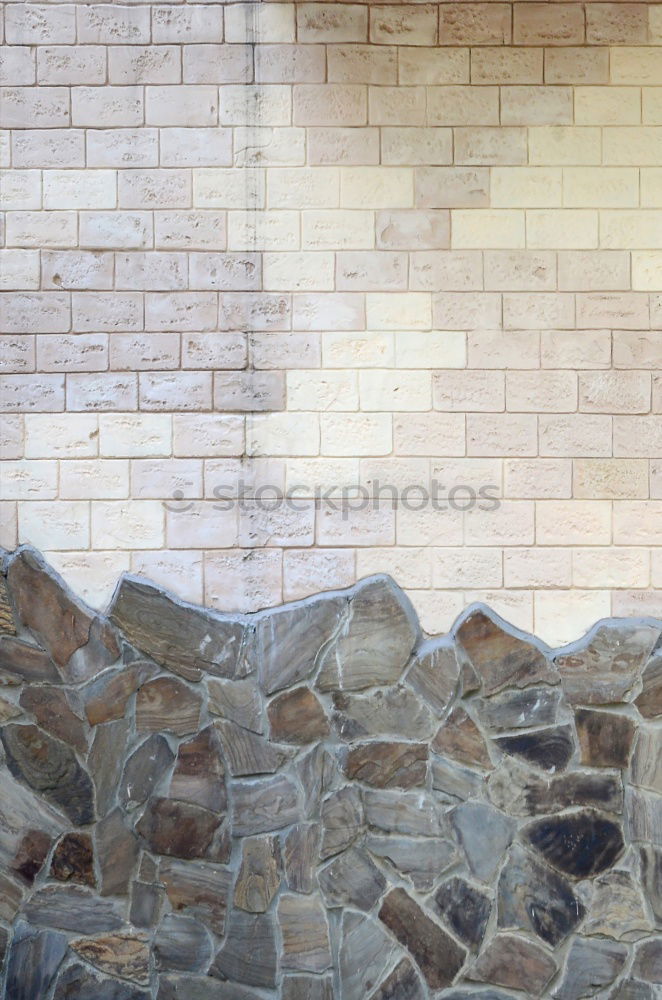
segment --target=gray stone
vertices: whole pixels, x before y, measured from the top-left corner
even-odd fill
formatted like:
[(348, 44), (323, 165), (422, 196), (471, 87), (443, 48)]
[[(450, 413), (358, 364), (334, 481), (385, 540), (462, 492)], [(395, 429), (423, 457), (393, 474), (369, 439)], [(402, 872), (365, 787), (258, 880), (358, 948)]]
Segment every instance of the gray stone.
[(21, 709), (33, 715), (36, 721), (46, 732), (69, 745), (83, 755), (87, 754), (88, 748), (87, 730), (82, 717), (82, 711), (77, 703), (76, 695), (59, 687), (44, 685), (25, 687), (20, 698)]
[(225, 813), (227, 806), (227, 800), (224, 769), (220, 754), (220, 742), (214, 726), (208, 726), (195, 736), (181, 743), (178, 749), (176, 763), (170, 783), (169, 793), (171, 798), (192, 803), (214, 812)]
[(491, 698), (479, 699), (476, 704), (481, 722), (489, 729), (500, 730), (508, 730), (550, 725), (555, 724), (560, 704), (562, 692), (558, 687), (541, 686), (516, 690), (509, 690)]
[(170, 975), (161, 975), (159, 982), (159, 989), (156, 1000), (261, 1000), (261, 996), (250, 988), (208, 977), (188, 974), (184, 976)]
[(627, 979), (618, 984), (615, 988), (609, 995), (609, 1000), (656, 1000), (656, 996), (652, 985), (632, 979)]
[(37, 829), (52, 839), (63, 832), (69, 825), (63, 816), (41, 799), (29, 788), (16, 781), (5, 767), (0, 767), (0, 866), (8, 867), (12, 865), (23, 845), (25, 836), (29, 831)]
[(561, 675), (565, 695), (570, 703), (583, 705), (616, 703), (624, 701), (632, 689), (659, 635), (659, 630), (651, 626), (626, 623), (604, 623), (587, 637), (580, 645), (560, 650), (555, 657), (555, 663)]
[(482, 693), (488, 697), (506, 687), (522, 688), (541, 683), (558, 683), (558, 675), (539, 648), (529, 641), (502, 627), (498, 621), (481, 610), (475, 610), (467, 616), (456, 631), (456, 638), (468, 656), (471, 663), (482, 682)]
[(301, 814), (296, 787), (286, 775), (279, 775), (272, 778), (260, 779), (250, 782), (233, 782), (231, 798), (232, 804), (232, 833), (237, 836), (246, 836), (279, 830), (298, 822), (301, 818)]
[(7, 962), (5, 993), (7, 1000), (36, 1000), (48, 994), (67, 949), (67, 939), (64, 935), (47, 930), (38, 930), (19, 920), (15, 928)]
[(319, 896), (310, 895), (284, 894), (279, 897), (277, 910), (283, 945), (281, 964), (283, 968), (318, 973), (323, 972), (331, 966), (331, 956), (328, 924), (325, 909)]
[(257, 621), (256, 640), (259, 673), (262, 689), (270, 694), (306, 680), (312, 674), (320, 660), (322, 652), (334, 635), (347, 606), (346, 599), (339, 597), (323, 597), (267, 612)]
[(362, 829), (363, 821), (363, 811), (360, 795), (357, 789), (348, 786), (330, 795), (321, 805), (322, 842), (320, 852), (320, 858), (325, 859), (349, 847), (355, 840)]
[(406, 959), (402, 959), (395, 968), (386, 978), (372, 995), (370, 1000), (424, 1000), (424, 992), (419, 978), (412, 964)]
[(436, 838), (411, 838), (391, 836), (378, 836), (370, 834), (365, 839), (365, 846), (373, 855), (389, 863), (399, 874), (409, 879), (417, 890), (424, 891), (429, 890), (436, 879), (458, 861), (457, 849), (453, 841)]
[(260, 734), (264, 733), (264, 723), (262, 715), (262, 700), (253, 680), (223, 680), (209, 677), (207, 684), (209, 695), (209, 710), (212, 714), (217, 715), (244, 728)]
[(647, 842), (658, 847), (662, 847), (662, 797), (631, 787), (625, 790), (625, 801), (624, 810), (625, 828), (631, 840), (637, 842)]
[(197, 731), (200, 723), (201, 701), (200, 695), (193, 691), (180, 679), (168, 677), (159, 677), (146, 683), (139, 689), (136, 698), (136, 728), (138, 732), (151, 733), (170, 732), (180, 737)]
[(498, 885), (498, 926), (502, 929), (512, 929), (531, 932), (553, 947), (557, 947), (573, 932), (584, 916), (584, 907), (574, 894), (568, 882), (518, 845), (514, 845), (500, 875)]
[(158, 922), (164, 895), (163, 890), (158, 886), (137, 881), (133, 881), (131, 889), (131, 902), (129, 915), (130, 923), (139, 928), (153, 928)]
[(163, 883), (172, 909), (176, 912), (184, 910), (189, 911), (209, 927), (213, 933), (220, 937), (224, 934), (232, 880), (232, 874), (229, 869), (204, 862), (187, 862), (171, 859), (162, 859), (159, 868), (159, 880)]
[(150, 1000), (151, 995), (146, 991), (139, 989), (134, 985), (103, 977), (99, 975), (87, 965), (76, 964), (68, 966), (59, 976), (54, 995), (54, 1000)]
[(181, 802), (165, 798), (152, 798), (148, 803), (144, 813), (136, 827), (137, 832), (142, 836), (154, 853), (188, 859), (204, 857), (211, 846), (214, 835), (222, 823), (220, 816), (191, 803)]
[(276, 772), (288, 759), (290, 752), (287, 748), (277, 746), (261, 736), (229, 722), (218, 722), (214, 724), (219, 735), (224, 757), (231, 775), (236, 776), (249, 776)]
[(123, 922), (119, 905), (113, 900), (101, 899), (88, 889), (72, 885), (70, 886), (48, 886), (37, 889), (23, 908), (23, 914), (29, 923), (75, 933), (88, 935), (113, 931), (119, 929)]
[[(642, 716), (650, 719), (659, 717), (662, 713), (662, 654), (656, 649), (656, 655), (651, 657), (642, 674), (642, 690), (634, 702)], [(0, 655), (0, 664), (3, 659)]]
[(461, 877), (452, 877), (443, 883), (436, 891), (431, 905), (458, 939), (470, 949), (475, 950), (481, 945), (492, 909), (492, 903), (488, 895)]
[(294, 975), (288, 975), (283, 978), (281, 990), (282, 1000), (333, 1000), (333, 981), (330, 976)]
[(303, 823), (293, 826), (283, 839), (282, 860), (288, 886), (293, 892), (311, 893), (316, 886), (315, 867), (319, 855), (321, 840), (321, 829), (318, 823)]
[(76, 955), (106, 974), (129, 980), (140, 985), (149, 985), (149, 976), (150, 952), (148, 939), (141, 935), (123, 933), (100, 936), (93, 938), (85, 937), (70, 941), (69, 947)]
[(331, 789), (340, 777), (340, 773), (332, 756), (324, 747), (318, 745), (294, 763), (293, 770), (298, 778), (303, 790), (304, 800), (304, 812), (306, 817), (312, 817), (317, 815), (320, 802)]
[(659, 935), (654, 939), (643, 942), (637, 946), (632, 971), (634, 976), (646, 982), (662, 984), (662, 941)]
[(492, 879), (500, 863), (514, 836), (516, 822), (487, 803), (465, 803), (451, 810), (450, 817), (453, 828), (466, 856), (471, 872), (482, 881), (486, 882)]
[(393, 788), (408, 789), (421, 786), (425, 783), (427, 772), (428, 748), (426, 744), (389, 741), (375, 741), (368, 743), (358, 744), (348, 749), (345, 757), (344, 768), (346, 774), (350, 779), (378, 788)]
[(518, 990), (526, 991), (527, 996), (540, 996), (557, 971), (557, 966), (552, 956), (536, 944), (514, 935), (496, 934), (467, 973), (467, 979)]
[(24, 895), (23, 887), (15, 880), (8, 875), (0, 871), (0, 919), (8, 923), (13, 921), (22, 903)]
[(432, 737), (434, 722), (432, 714), (412, 690), (404, 687), (376, 691), (368, 696), (337, 692), (333, 696), (335, 711), (333, 721), (339, 736), (347, 741), (369, 737), (382, 737), (388, 735), (396, 739), (405, 738), (420, 740)]
[(634, 785), (662, 795), (662, 739), (659, 730), (646, 727), (641, 727), (638, 733), (631, 763), (631, 780)]
[(492, 764), (484, 737), (475, 722), (461, 706), (455, 706), (451, 711), (437, 733), (431, 744), (431, 749), (444, 757), (448, 757), (462, 764), (483, 769), (491, 769)]
[(432, 788), (452, 798), (464, 800), (476, 797), (482, 797), (485, 780), (484, 775), (437, 755), (431, 755)]
[(443, 989), (451, 984), (462, 967), (466, 956), (465, 950), (449, 935), (401, 888), (391, 890), (385, 898), (379, 912), (379, 917), (395, 937), (411, 954), (428, 986), (432, 989)]
[(627, 957), (627, 950), (625, 946), (614, 942), (597, 938), (578, 938), (573, 939), (568, 955), (565, 973), (560, 985), (554, 992), (554, 997), (558, 1000), (577, 1000), (594, 995), (614, 981), (622, 969)]
[(662, 927), (662, 850), (649, 845), (641, 845), (639, 849), (642, 881), (645, 894), (657, 925)]
[(122, 811), (118, 808), (98, 823), (95, 832), (96, 851), (101, 878), (100, 891), (102, 895), (126, 895), (138, 859), (139, 847), (138, 841), (133, 831), (127, 827)]
[(653, 926), (646, 914), (642, 892), (635, 884), (631, 873), (623, 871), (612, 871), (595, 879), (594, 889), (588, 916), (583, 927), (583, 934), (606, 936), (623, 941), (637, 940), (653, 930)]
[(241, 911), (235, 911), (229, 921), (225, 940), (210, 970), (210, 974), (232, 981), (265, 988), (273, 988), (276, 984), (278, 961), (276, 943), (274, 919), (272, 914), (250, 915)]
[(364, 1000), (382, 981), (389, 967), (394, 951), (393, 941), (381, 925), (370, 917), (348, 910), (343, 913), (342, 922), (342, 938), (339, 957), (339, 976), (343, 1000)]
[(100, 817), (105, 816), (113, 806), (125, 758), (125, 751), (129, 728), (129, 721), (124, 719), (97, 726), (88, 759), (88, 767), (95, 787), (97, 812)]
[(14, 637), (1, 634), (0, 639), (0, 669), (22, 680), (29, 682), (45, 682), (56, 683), (61, 681), (61, 677), (53, 661), (47, 652), (41, 648)]
[(265, 912), (280, 886), (280, 853), (276, 839), (272, 837), (255, 837), (242, 840), (242, 859), (234, 890), (234, 905), (248, 912), (261, 913)]
[(442, 715), (458, 692), (461, 676), (461, 669), (456, 650), (450, 638), (444, 637), (427, 640), (422, 643), (416, 653), (407, 675), (407, 682), (422, 698), (438, 716)]
[(158, 970), (173, 970), (199, 972), (206, 970), (212, 957), (212, 946), (210, 937), (203, 924), (191, 916), (180, 914), (166, 914), (158, 928), (154, 941), (154, 955)]
[(449, 826), (442, 807), (436, 798), (424, 792), (405, 792), (374, 790), (366, 789), (363, 794), (365, 819), (368, 826), (380, 832), (401, 834), (411, 836), (442, 836), (448, 834)]
[(157, 788), (159, 784), (172, 765), (174, 756), (165, 737), (159, 734), (152, 734), (128, 757), (118, 790), (119, 801), (125, 810), (131, 811), (144, 803)]
[(318, 873), (319, 885), (327, 907), (351, 906), (359, 910), (370, 911), (386, 889), (386, 879), (363, 849), (351, 848), (337, 857)]
[(529, 816), (552, 813), (574, 806), (586, 806), (599, 808), (616, 813), (623, 813), (623, 787), (620, 775), (592, 772), (588, 773), (570, 772), (556, 777), (548, 778), (531, 771), (522, 764), (504, 758), (503, 762), (488, 779), (488, 795), (493, 804), (502, 810), (516, 816)]

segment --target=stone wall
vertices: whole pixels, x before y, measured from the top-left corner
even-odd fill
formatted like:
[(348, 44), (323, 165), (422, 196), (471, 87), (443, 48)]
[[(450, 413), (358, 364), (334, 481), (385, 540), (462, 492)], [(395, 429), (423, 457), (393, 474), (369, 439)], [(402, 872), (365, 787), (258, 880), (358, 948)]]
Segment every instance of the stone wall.
[(424, 636), (406, 595), (386, 576), (368, 578), (351, 588), (251, 616), (225, 615), (181, 602), (143, 578), (122, 578), (106, 619), (82, 604), (32, 549), (8, 556), (0, 582), (0, 943), (2, 1000), (502, 1000), (531, 997), (655, 1000), (662, 992), (662, 622), (635, 620), (601, 622), (579, 644), (554, 650), (507, 625), (485, 607), (469, 608), (448, 636)]
[[(662, 4), (641, 2), (453, 2), (435, 3), (6, 3), (0, 78), (0, 158), (5, 225), (0, 261), (3, 367), (0, 385), (3, 545), (30, 542), (43, 550), (79, 593), (103, 608), (121, 571), (141, 572), (206, 605), (251, 612), (381, 571), (399, 579), (428, 629), (443, 632), (470, 602), (480, 600), (551, 643), (569, 641), (604, 615), (659, 614), (662, 579), (659, 521), (662, 490), (661, 278), (662, 274)], [(499, 512), (411, 510), (389, 505), (346, 518), (301, 500), (299, 511), (215, 510), (214, 489), (243, 477), (255, 486), (375, 484), (495, 487), (503, 502)], [(184, 517), (161, 507), (177, 490), (194, 509)]]

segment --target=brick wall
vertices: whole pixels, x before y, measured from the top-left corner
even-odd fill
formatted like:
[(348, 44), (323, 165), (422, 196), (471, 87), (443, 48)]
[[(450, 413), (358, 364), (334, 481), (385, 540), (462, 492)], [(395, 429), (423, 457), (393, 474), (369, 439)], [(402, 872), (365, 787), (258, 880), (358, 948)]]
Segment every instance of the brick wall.
[[(510, 620), (556, 643), (576, 636), (595, 619), (610, 614), (659, 614), (662, 579), (662, 241), (662, 5), (639, 3), (456, 2), (439, 4), (6, 4), (0, 72), (0, 149), (3, 199), (1, 412), (3, 545), (32, 541), (91, 602), (102, 606), (121, 570), (144, 573), (193, 600), (245, 611), (387, 570), (408, 590), (427, 629), (445, 629), (469, 601), (486, 600)], [(241, 477), (249, 486), (397, 485), (496, 486), (502, 499), (499, 511), (413, 509), (385, 504), (344, 518), (328, 505), (299, 502), (300, 510), (218, 509), (214, 490)]]

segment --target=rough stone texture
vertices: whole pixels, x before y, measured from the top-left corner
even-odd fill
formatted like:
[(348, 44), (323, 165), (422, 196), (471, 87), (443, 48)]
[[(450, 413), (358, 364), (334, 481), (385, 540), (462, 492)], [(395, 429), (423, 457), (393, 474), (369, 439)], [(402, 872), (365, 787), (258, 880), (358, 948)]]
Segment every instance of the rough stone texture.
[(453, 635), (421, 639), (407, 601), (393, 584), (373, 577), (355, 589), (253, 616), (225, 616), (186, 606), (146, 583), (122, 583), (114, 604), (114, 629), (68, 594), (38, 556), (22, 553), (7, 580), (7, 600), (17, 611), (14, 634), (0, 636), (3, 681), (0, 786), (0, 1000), (491, 1000), (512, 1000), (514, 995), (572, 1000), (655, 1000), (662, 983), (662, 777), (657, 726), (658, 628), (621, 622), (598, 629), (574, 650), (547, 650), (483, 610), (468, 613)]

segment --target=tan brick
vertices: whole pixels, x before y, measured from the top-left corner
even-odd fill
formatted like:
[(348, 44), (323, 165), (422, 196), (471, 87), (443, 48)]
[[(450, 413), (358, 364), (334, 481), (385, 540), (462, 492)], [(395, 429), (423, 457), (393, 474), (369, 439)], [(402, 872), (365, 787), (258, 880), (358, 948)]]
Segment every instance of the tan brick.
[(630, 264), (629, 253), (622, 251), (559, 251), (558, 256), (558, 281), (560, 290), (595, 291), (626, 290), (630, 288)]
[(439, 45), (497, 45), (511, 43), (511, 6), (506, 3), (485, 3), (464, 3), (460, 4), (442, 3), (440, 6)]
[(658, 208), (662, 207), (662, 169), (653, 167), (644, 167), (640, 169), (641, 201), (641, 206)]
[(442, 411), (475, 412), (498, 412), (505, 410), (504, 376), (502, 372), (469, 370), (467, 371), (437, 371), (433, 373), (432, 380), (434, 408)]
[(534, 48), (508, 48), (488, 48), (472, 50), (471, 65), (471, 83), (476, 84), (534, 84), (543, 82), (543, 50)]
[(544, 458), (533, 458), (531, 459), (509, 459), (504, 462), (504, 495), (511, 498), (530, 499), (563, 499), (571, 497), (573, 488), (572, 477), (572, 462), (568, 459)]
[(479, 414), (468, 413), (466, 417), (467, 429), (467, 454), (473, 456), (534, 456), (537, 452), (537, 427), (535, 414), (491, 414), (488, 419)]
[(560, 168), (517, 166), (494, 166), (490, 172), (491, 182), (490, 194), (492, 207), (499, 208), (538, 208), (562, 206), (562, 174)]
[(557, 371), (548, 370), (533, 372), (508, 372), (506, 376), (506, 404), (509, 412), (556, 412), (573, 412), (577, 406), (577, 376), (573, 372), (561, 370)]
[(630, 87), (583, 86), (574, 88), (574, 107), (575, 121), (577, 125), (638, 125), (641, 121), (641, 98), (638, 89)]
[(458, 127), (454, 129), (455, 147), (455, 163), (460, 164), (481, 165), (524, 164), (527, 160), (526, 130), (515, 127), (483, 127), (479, 128), (465, 127)]
[(349, 84), (330, 84), (303, 84), (295, 85), (293, 93), (293, 123), (298, 126), (352, 126), (365, 125), (367, 121), (367, 88), (361, 85)]
[(609, 45), (630, 45), (645, 44), (648, 39), (648, 5), (644, 3), (633, 3), (623, 4), (615, 3), (589, 3), (586, 8), (586, 20), (587, 40), (588, 44)]
[(513, 8), (513, 36), (515, 45), (544, 45), (548, 46), (573, 45), (581, 45), (584, 41), (584, 16), (583, 5), (578, 3), (514, 3)]
[(658, 87), (643, 87), (641, 93), (641, 119), (645, 125), (658, 125), (662, 124), (662, 99), (661, 92), (662, 88)]
[(573, 463), (573, 496), (580, 498), (621, 499), (648, 498), (648, 462), (644, 459), (619, 459), (576, 459)]
[(473, 368), (485, 368), (524, 369), (540, 367), (540, 334), (536, 331), (503, 331), (499, 329), (481, 329), (468, 332), (468, 367)]
[(421, 84), (429, 85), (468, 84), (470, 79), (470, 52), (468, 48), (429, 48), (398, 46), (399, 82), (404, 85)]
[[(340, 83), (380, 85), (396, 85), (398, 73), (397, 49), (384, 47), (378, 48), (369, 45), (346, 44), (327, 46), (328, 80), (332, 83)], [(292, 82), (315, 82), (314, 75), (309, 68), (306, 73), (301, 72), (299, 79), (293, 79)], [(321, 80), (324, 80), (324, 51), (321, 47)], [(305, 46), (304, 51), (313, 47)]]
[(432, 86), (427, 88), (427, 120), (429, 124), (436, 126), (499, 125), (499, 89), (495, 87), (477, 87), (457, 86)]
[(599, 164), (601, 156), (601, 130), (596, 127), (552, 126), (540, 126), (529, 129), (529, 157), (531, 163), (569, 165), (584, 165)]
[(353, 4), (313, 3), (297, 4), (297, 33), (298, 41), (306, 43), (324, 43), (363, 42), (367, 41), (368, 21), (368, 12), (367, 7)]
[(605, 84), (609, 82), (609, 52), (607, 48), (598, 48), (593, 50), (586, 48), (550, 48), (545, 50), (545, 84), (561, 84), (594, 85)]
[(369, 91), (369, 103), (368, 120), (371, 125), (398, 126), (398, 125), (421, 126), (425, 124), (425, 116), (426, 98), (425, 89), (421, 87), (378, 87), (370, 86)]
[(382, 127), (381, 132), (381, 155), (382, 163), (391, 165), (442, 164), (451, 164), (453, 157), (452, 153), (453, 139), (451, 128), (391, 127)]
[(403, 5), (381, 6), (377, 5), (369, 7), (370, 19), (370, 41), (377, 44), (389, 44), (433, 46), (437, 43), (438, 12), (436, 6), (429, 4), (423, 4), (414, 7)]
[(575, 328), (575, 305), (574, 296), (568, 293), (526, 292), (505, 292), (503, 298), (503, 321), (504, 329), (525, 329)]
[(625, 46), (612, 48), (610, 56), (610, 82), (615, 84), (658, 85), (662, 82), (662, 70), (659, 59), (659, 49), (655, 47), (636, 46), (630, 47)]
[(556, 255), (550, 252), (516, 251), (484, 251), (485, 288), (489, 290), (532, 291), (553, 291), (556, 287)]
[(599, 414), (586, 414), (554, 415), (542, 414), (539, 418), (539, 439), (540, 455), (547, 457), (609, 457), (612, 452), (612, 420), (610, 416)]
[(555, 87), (550, 85), (545, 87), (510, 86), (501, 88), (501, 124), (508, 126), (539, 125), (561, 125), (573, 123), (573, 96), (572, 89), (568, 87)]
[(609, 501), (595, 500), (573, 500), (564, 501), (560, 500), (541, 500), (536, 502), (536, 543), (542, 545), (605, 545), (611, 543), (611, 505)]
[(641, 329), (650, 326), (648, 294), (635, 292), (606, 293), (578, 293), (577, 298), (577, 327), (592, 329), (600, 327), (616, 327), (624, 329)]

